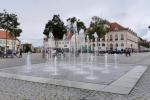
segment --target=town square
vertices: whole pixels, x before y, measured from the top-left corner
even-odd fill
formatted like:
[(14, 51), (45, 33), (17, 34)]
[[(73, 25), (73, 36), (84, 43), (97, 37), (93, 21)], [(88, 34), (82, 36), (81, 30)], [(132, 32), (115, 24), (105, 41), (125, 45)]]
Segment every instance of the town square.
[(0, 9), (0, 100), (150, 100), (150, 60), (150, 23), (148, 17), (150, 14), (148, 11), (148, 0), (138, 0), (136, 6), (134, 2), (129, 0), (123, 1), (118, 0), (114, 2), (108, 0), (80, 1), (61, 1), (45, 0), (46, 1), (38, 0), (33, 0), (21, 1), (17, 0), (11, 1), (5, 0), (7, 1), (1, 1), (2, 5)]

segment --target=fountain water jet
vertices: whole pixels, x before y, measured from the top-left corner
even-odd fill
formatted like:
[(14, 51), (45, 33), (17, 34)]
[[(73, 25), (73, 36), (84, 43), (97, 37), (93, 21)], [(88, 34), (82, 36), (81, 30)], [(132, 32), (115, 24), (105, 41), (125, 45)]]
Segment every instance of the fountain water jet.
[(96, 57), (98, 49), (97, 44), (98, 36), (96, 32), (93, 34), (93, 35), (95, 39), (94, 44), (95, 44), (94, 51)]
[(52, 64), (53, 60), (54, 59), (50, 58), (49, 54), (47, 54), (47, 55), (45, 66), (47, 67), (42, 70), (48, 72), (54, 71), (54, 68), (52, 67), (53, 63)]
[(54, 73), (53, 71), (52, 75), (59, 75), (57, 67), (57, 56), (55, 56), (54, 59)]
[[(88, 72), (84, 70), (83, 57), (83, 49), (82, 49), (85, 42), (85, 39), (84, 32), (79, 31), (81, 32), (79, 32), (80, 40), (80, 69), (75, 73), (80, 74), (88, 74)], [(78, 45), (79, 47), (79, 44)]]
[(93, 69), (92, 66), (93, 68), (93, 63), (94, 59), (93, 54), (91, 54), (90, 59), (90, 65), (89, 66), (90, 74), (87, 78), (86, 76), (86, 79), (95, 80), (96, 78), (94, 75)]
[(27, 54), (26, 63), (25, 73), (26, 72), (30, 72), (31, 70), (31, 56), (29, 51)]
[(106, 52), (105, 57), (105, 62), (104, 71), (103, 69), (102, 73), (106, 73), (106, 74), (110, 73), (108, 67), (108, 54)]
[[(83, 54), (82, 54), (82, 49), (81, 50), (80, 58), (82, 59), (80, 60), (81, 62), (80, 62), (80, 69), (76, 73), (78, 74), (88, 74), (88, 72), (84, 70), (84, 68), (83, 67), (85, 66), (83, 65)], [(82, 47), (81, 47), (82, 48)]]
[(115, 60), (115, 68), (117, 69), (118, 68), (117, 59), (117, 54), (115, 52), (114, 56)]

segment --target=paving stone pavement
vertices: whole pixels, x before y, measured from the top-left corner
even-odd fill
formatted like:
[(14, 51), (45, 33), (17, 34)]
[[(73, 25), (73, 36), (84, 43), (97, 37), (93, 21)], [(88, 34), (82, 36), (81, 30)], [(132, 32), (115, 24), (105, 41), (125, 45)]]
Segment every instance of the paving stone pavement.
[[(110, 93), (102, 92), (95, 91), (82, 89), (72, 88), (60, 86), (53, 85), (47, 84), (38, 83), (30, 82), (19, 80), (4, 78), (0, 77), (0, 100), (150, 100), (150, 68), (148, 68), (146, 72), (143, 75), (132, 91), (129, 95), (123, 95)], [(129, 59), (129, 57), (120, 56), (119, 63), (126, 63), (141, 64), (148, 65), (146, 66), (150, 67), (150, 60), (149, 62), (150, 57), (150, 53), (146, 53), (142, 54), (136, 54), (132, 55)], [(7, 59), (5, 64), (8, 64), (4, 66), (6, 67), (15, 66), (14, 62), (12, 60), (9, 60)], [(22, 57), (19, 64), (16, 63), (16, 65), (18, 65), (24, 64), (23, 58)], [(37, 62), (41, 61), (42, 62), (38, 57), (34, 57), (37, 58)], [(0, 66), (4, 65), (2, 63), (4, 62), (3, 59), (0, 62), (2, 65), (0, 65)], [(13, 65), (10, 65), (10, 61), (12, 62)], [(36, 60), (32, 62), (36, 63)], [(5, 67), (0, 67), (0, 68), (4, 68)], [(112, 61), (113, 63), (113, 58)]]

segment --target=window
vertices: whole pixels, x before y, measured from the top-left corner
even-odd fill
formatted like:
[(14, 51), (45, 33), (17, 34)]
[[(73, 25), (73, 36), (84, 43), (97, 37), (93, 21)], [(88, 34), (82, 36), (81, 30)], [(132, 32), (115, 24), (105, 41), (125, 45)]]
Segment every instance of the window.
[(3, 45), (4, 44), (7, 42), (3, 41)]
[(110, 50), (113, 50), (113, 44), (110, 44)]
[(122, 42), (121, 44), (122, 48), (124, 45)]
[(8, 45), (12, 43), (9, 41), (7, 41)]
[(118, 44), (116, 42), (116, 47), (118, 47)]
[(125, 35), (121, 34), (121, 40), (124, 40), (124, 36)]
[(104, 42), (103, 44), (102, 42), (102, 46), (105, 46)]
[(100, 41), (100, 38), (97, 40)]
[(116, 34), (115, 36), (115, 40), (118, 40), (118, 35)]
[(113, 39), (111, 34), (110, 37), (110, 41), (114, 40)]

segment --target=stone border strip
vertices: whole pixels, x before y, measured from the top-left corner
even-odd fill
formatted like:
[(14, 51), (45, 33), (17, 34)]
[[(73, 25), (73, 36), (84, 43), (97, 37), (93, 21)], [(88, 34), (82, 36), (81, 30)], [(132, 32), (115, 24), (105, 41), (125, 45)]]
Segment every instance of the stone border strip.
[(82, 82), (70, 81), (66, 80), (54, 79), (39, 77), (28, 76), (16, 74), (12, 74), (3, 72), (0, 72), (0, 77), (4, 77), (9, 78), (23, 80), (25, 81), (36, 82), (50, 84), (65, 86), (69, 87), (85, 89), (100, 91), (115, 93), (122, 94), (129, 94), (130, 92), (134, 87), (138, 81), (145, 71), (146, 71), (147, 67), (143, 66), (137, 66), (131, 70), (117, 80), (113, 82), (109, 85), (105, 85), (89, 83)]
[(77, 88), (79, 88), (93, 90), (101, 91), (105, 86), (106, 88), (106, 85), (97, 84), (89, 83), (80, 82), (72, 81), (64, 80), (48, 78), (39, 77), (27, 76), (23, 75), (13, 74), (2, 72), (0, 72), (0, 77), (2, 77), (16, 79), (27, 81), (34, 82), (44, 83), (58, 85), (70, 87)]
[(103, 89), (102, 91), (114, 93), (125, 94), (129, 94), (136, 84), (145, 71), (146, 71), (147, 67), (143, 66), (137, 66), (124, 75), (117, 80), (112, 83)]

